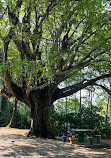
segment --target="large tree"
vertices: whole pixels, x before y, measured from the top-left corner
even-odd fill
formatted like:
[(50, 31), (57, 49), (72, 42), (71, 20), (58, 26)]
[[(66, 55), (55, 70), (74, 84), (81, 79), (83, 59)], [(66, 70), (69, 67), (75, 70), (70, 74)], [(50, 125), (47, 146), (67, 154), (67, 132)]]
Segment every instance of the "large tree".
[[(1, 91), (1, 95), (8, 97), (13, 97), (24, 103), (31, 109), (30, 116), (32, 119), (30, 134), (42, 137), (47, 137), (51, 135), (50, 120), (50, 108), (55, 100), (68, 96), (97, 82), (97, 81), (105, 78), (111, 76), (111, 70), (110, 66), (111, 58), (111, 32), (110, 28), (111, 24), (110, 11), (106, 2), (106, 0), (34, 0), (6, 0), (0, 2), (0, 56), (1, 70), (4, 88)], [(63, 88), (59, 86), (61, 82), (65, 82), (65, 80), (70, 80), (72, 83)]]

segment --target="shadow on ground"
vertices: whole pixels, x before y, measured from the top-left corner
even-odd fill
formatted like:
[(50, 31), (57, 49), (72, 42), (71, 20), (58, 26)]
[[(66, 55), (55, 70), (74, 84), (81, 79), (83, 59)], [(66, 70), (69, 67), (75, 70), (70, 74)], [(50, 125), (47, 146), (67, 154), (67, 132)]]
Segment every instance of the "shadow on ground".
[(110, 158), (111, 156), (111, 149), (92, 149), (81, 147), (80, 147), (75, 144), (72, 146), (68, 143), (70, 142), (65, 142), (54, 140), (48, 139), (32, 138), (28, 138), (24, 136), (21, 134), (16, 133), (14, 134), (6, 133), (8, 134), (0, 133), (0, 158), (4, 157), (13, 158), (53, 158), (66, 158), (70, 157), (75, 158), (105, 158), (103, 157)]

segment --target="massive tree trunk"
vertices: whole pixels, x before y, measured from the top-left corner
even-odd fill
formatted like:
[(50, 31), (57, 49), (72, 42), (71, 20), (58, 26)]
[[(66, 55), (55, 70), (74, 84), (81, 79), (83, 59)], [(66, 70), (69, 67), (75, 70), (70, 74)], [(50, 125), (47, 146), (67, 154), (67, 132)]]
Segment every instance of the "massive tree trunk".
[(32, 93), (31, 94), (30, 100), (31, 102), (31, 111), (29, 116), (31, 117), (31, 126), (30, 131), (27, 136), (31, 136), (35, 135), (37, 137), (48, 138), (52, 138), (53, 136), (52, 130), (51, 127), (50, 116), (50, 112), (51, 104), (50, 99), (47, 92), (43, 93), (43, 90), (40, 90), (42, 91), (38, 91), (40, 92), (35, 94), (34, 92)]
[(37, 136), (38, 137), (44, 137), (42, 138), (52, 137), (52, 132), (50, 122), (50, 106), (46, 105), (45, 107), (42, 105), (39, 106), (41, 107), (36, 107), (34, 111), (33, 112), (32, 111), (30, 115), (32, 120), (31, 121), (31, 128), (29, 133), (28, 136), (33, 135)]

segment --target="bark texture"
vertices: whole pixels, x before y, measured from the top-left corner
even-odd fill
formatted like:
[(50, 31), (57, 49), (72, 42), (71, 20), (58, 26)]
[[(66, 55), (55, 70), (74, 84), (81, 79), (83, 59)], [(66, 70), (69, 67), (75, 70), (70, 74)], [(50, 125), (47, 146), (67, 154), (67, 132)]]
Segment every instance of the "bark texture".
[(31, 118), (31, 126), (30, 131), (27, 136), (30, 136), (35, 135), (36, 137), (49, 138), (53, 137), (52, 129), (51, 128), (50, 115), (50, 111), (51, 105), (52, 105), (50, 101), (51, 99), (48, 92), (47, 88), (45, 89), (39, 90), (38, 92), (34, 91), (30, 93), (31, 110), (30, 114), (29, 115)]
[(12, 127), (15, 114), (17, 107), (17, 100), (15, 98), (15, 101), (13, 109), (12, 115), (9, 125), (8, 123), (8, 127)]
[(52, 133), (50, 122), (50, 106), (46, 105), (48, 106), (42, 107), (37, 108), (34, 112), (31, 112), (32, 119), (30, 132), (29, 132), (28, 136), (33, 135), (37, 136), (35, 137), (49, 138), (53, 136)]

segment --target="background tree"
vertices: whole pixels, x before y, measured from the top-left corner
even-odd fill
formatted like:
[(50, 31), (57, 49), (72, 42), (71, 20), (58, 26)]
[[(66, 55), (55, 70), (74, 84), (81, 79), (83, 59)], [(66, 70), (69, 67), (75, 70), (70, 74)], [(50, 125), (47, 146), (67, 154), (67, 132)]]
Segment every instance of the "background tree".
[[(30, 134), (42, 137), (52, 136), (50, 124), (50, 108), (55, 100), (68, 96), (90, 85), (92, 85), (99, 80), (111, 76), (111, 70), (110, 66), (111, 60), (110, 55), (111, 45), (110, 38), (111, 40), (110, 25), (110, 11), (106, 2), (106, 0), (95, 0), (91, 1), (75, 0), (74, 1), (68, 0), (18, 0), (15, 1), (7, 0), (4, 2), (0, 1), (0, 38), (1, 56), (2, 62), (1, 66), (2, 78), (4, 82), (4, 87), (1, 91), (1, 94), (7, 97), (13, 97), (27, 105), (31, 111), (30, 116), (32, 119)], [(71, 84), (63, 88), (59, 87), (59, 84), (67, 79), (72, 81)], [(84, 80), (77, 80), (81, 75)]]
[[(55, 111), (54, 108), (51, 117), (52, 125), (55, 135), (58, 136), (66, 135), (66, 126), (67, 124), (68, 133), (69, 135), (71, 127), (72, 128), (85, 128), (83, 129), (89, 128), (87, 129), (91, 128), (94, 129), (94, 134), (101, 134), (102, 137), (106, 137), (106, 135), (108, 139), (109, 138), (111, 137), (110, 133), (111, 129), (109, 122), (106, 124), (108, 125), (107, 132), (107, 136), (106, 133), (106, 126), (105, 128), (106, 121), (103, 115), (101, 115), (103, 109), (102, 108), (102, 107), (98, 105), (99, 101), (97, 104), (97, 105), (92, 104), (92, 110), (90, 106), (91, 105), (87, 106), (85, 105), (90, 103), (86, 99), (86, 102), (82, 103), (81, 111), (79, 110), (80, 104), (79, 100), (75, 100), (72, 98), (71, 98), (67, 100), (68, 106), (68, 110), (66, 114), (65, 107), (65, 102), (63, 101), (59, 102), (61, 103), (56, 103), (59, 104), (59, 109), (56, 109), (56, 105), (55, 107)], [(76, 104), (76, 109), (74, 106), (75, 102)], [(72, 101), (73, 103), (73, 108), (72, 105)]]
[(15, 111), (14, 117), (12, 119), (12, 114), (14, 110), (13, 109), (14, 105), (12, 104), (14, 104), (14, 100), (13, 98), (9, 99), (3, 96), (2, 97), (2, 107), (0, 113), (0, 127), (4, 127), (8, 125), (10, 124), (8, 123), (11, 123), (10, 125), (12, 126), (10, 127), (16, 128), (20, 128), (20, 129), (24, 128), (25, 129), (29, 129), (30, 127), (30, 119), (28, 115), (29, 111), (29, 108), (27, 107), (22, 103), (21, 103), (18, 101), (17, 107)]

